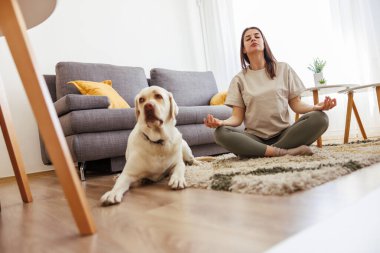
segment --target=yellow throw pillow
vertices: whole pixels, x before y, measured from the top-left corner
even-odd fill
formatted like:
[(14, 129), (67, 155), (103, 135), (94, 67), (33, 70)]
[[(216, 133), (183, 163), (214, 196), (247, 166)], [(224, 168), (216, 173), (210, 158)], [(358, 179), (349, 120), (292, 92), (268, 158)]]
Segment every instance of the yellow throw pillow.
[(112, 81), (110, 80), (105, 80), (101, 82), (86, 81), (80, 80), (76, 80), (74, 81), (68, 82), (68, 84), (72, 84), (76, 86), (80, 93), (84, 95), (106, 96), (108, 97), (110, 102), (110, 106), (108, 108), (116, 109), (121, 108), (130, 108), (130, 107), (126, 101), (117, 93), (117, 91), (112, 88)]
[(226, 99), (227, 95), (227, 91), (222, 91), (220, 92), (219, 92), (215, 95), (214, 95), (210, 101), (210, 105), (223, 105)]

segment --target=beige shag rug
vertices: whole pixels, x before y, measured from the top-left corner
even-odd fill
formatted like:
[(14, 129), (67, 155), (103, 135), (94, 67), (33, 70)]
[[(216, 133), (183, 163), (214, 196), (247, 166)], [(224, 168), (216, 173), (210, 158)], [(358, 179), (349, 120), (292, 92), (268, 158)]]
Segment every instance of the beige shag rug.
[(215, 160), (210, 162), (200, 162), (200, 165), (187, 166), (186, 175), (186, 179), (188, 187), (214, 190), (229, 191), (240, 193), (268, 195), (284, 195), (303, 190), (309, 189), (375, 163), (380, 163), (380, 139), (374, 140), (359, 141), (343, 145), (329, 145), (325, 146), (321, 149), (311, 146), (315, 155), (309, 156), (287, 156), (271, 158), (240, 159), (232, 154), (228, 154), (217, 156)]

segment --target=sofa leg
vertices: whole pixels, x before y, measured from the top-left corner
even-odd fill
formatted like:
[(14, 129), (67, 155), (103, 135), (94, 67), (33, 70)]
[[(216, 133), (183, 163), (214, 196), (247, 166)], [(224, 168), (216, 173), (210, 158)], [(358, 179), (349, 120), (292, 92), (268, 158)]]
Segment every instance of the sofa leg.
[(85, 175), (86, 163), (84, 162), (79, 162), (78, 164), (80, 176), (81, 181), (85, 181), (86, 179), (85, 180)]

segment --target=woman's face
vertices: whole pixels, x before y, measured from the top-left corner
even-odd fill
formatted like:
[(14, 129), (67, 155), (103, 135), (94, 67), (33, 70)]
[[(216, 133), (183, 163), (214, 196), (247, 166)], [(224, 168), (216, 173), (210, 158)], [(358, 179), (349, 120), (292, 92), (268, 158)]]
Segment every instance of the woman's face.
[(256, 29), (250, 29), (246, 31), (243, 38), (244, 42), (244, 53), (249, 54), (257, 52), (263, 52), (264, 50), (264, 41), (260, 32)]

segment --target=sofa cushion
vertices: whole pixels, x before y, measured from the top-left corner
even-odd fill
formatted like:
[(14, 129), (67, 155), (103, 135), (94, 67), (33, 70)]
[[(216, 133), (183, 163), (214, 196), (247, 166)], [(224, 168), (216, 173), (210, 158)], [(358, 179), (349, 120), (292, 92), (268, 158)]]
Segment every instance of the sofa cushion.
[[(125, 159), (125, 154), (127, 143), (131, 130), (125, 130), (123, 131), (116, 131), (96, 133), (85, 133), (76, 135), (68, 136), (66, 138), (73, 160), (77, 162), (89, 161), (103, 159), (107, 158), (122, 157)], [(210, 155), (229, 152), (214, 143), (213, 134), (213, 129), (200, 127), (199, 125), (188, 125), (186, 126), (181, 126), (179, 130), (183, 135), (183, 137), (191, 147), (195, 156), (204, 155)]]
[(232, 113), (232, 108), (222, 105), (220, 106), (180, 106), (179, 108), (179, 112), (176, 118), (177, 120), (177, 126), (179, 125), (198, 124), (203, 124), (203, 119), (207, 117), (207, 114), (211, 114), (217, 118), (223, 120), (224, 120), (230, 117)]
[[(133, 129), (136, 123), (135, 114), (135, 110), (131, 108), (127, 109), (115, 109), (111, 110), (107, 109), (77, 110), (72, 111), (60, 117), (59, 119), (65, 136), (83, 133), (102, 132), (107, 131), (126, 130)], [(177, 126), (182, 125), (203, 124), (203, 120), (209, 113), (220, 119), (224, 120), (231, 116), (232, 109), (226, 106), (200, 106), (196, 107), (179, 107), (179, 112), (177, 116)]]
[(135, 95), (142, 89), (149, 86), (148, 85), (143, 68), (137, 67), (115, 66), (115, 65), (91, 63), (65, 62), (61, 62), (56, 65), (56, 85), (57, 99), (58, 99), (68, 94), (81, 94), (76, 87), (72, 85), (68, 85), (67, 83), (74, 80), (86, 80), (93, 81), (112, 80), (113, 87), (129, 105), (133, 105)]
[(181, 132), (182, 136), (187, 142), (189, 146), (207, 144), (216, 142), (214, 140), (214, 129), (209, 128), (203, 125), (198, 124), (194, 124), (192, 125), (183, 125), (177, 126), (178, 130)]
[(179, 71), (157, 68), (155, 68), (150, 71), (150, 85), (155, 85), (164, 88), (173, 93), (174, 98), (176, 102), (179, 106), (192, 106), (209, 105), (210, 100), (218, 91), (215, 79), (213, 73), (210, 71), (205, 72), (185, 71)]
[(113, 157), (125, 156), (128, 138), (130, 134), (131, 130), (125, 130), (123, 131), (114, 131), (95, 133), (86, 133), (68, 136), (66, 138), (73, 160), (82, 162), (87, 161), (103, 159)]
[(73, 111), (60, 117), (59, 119), (65, 136), (84, 133), (93, 133), (109, 131), (125, 130), (132, 129), (136, 123), (135, 114), (135, 110), (130, 108), (128, 109), (115, 109), (111, 110), (107, 109), (99, 109), (87, 110)]
[[(197, 145), (211, 144), (215, 144), (214, 134), (215, 130), (216, 129), (206, 127), (206, 126), (198, 124), (193, 124), (191, 125), (183, 125), (177, 126), (178, 129), (181, 133), (184, 140), (188, 143), (190, 147)], [(244, 124), (243, 124), (235, 128), (241, 131), (243, 131), (245, 127)]]

